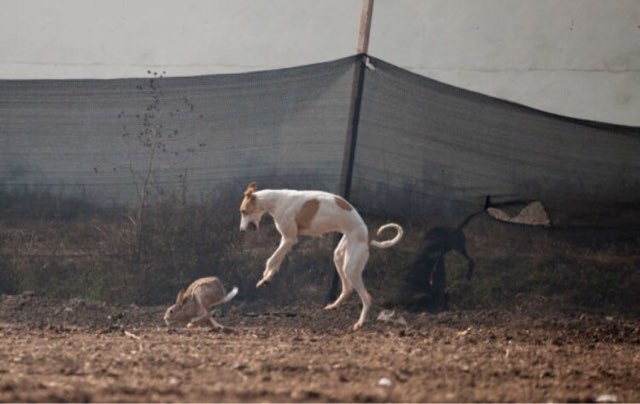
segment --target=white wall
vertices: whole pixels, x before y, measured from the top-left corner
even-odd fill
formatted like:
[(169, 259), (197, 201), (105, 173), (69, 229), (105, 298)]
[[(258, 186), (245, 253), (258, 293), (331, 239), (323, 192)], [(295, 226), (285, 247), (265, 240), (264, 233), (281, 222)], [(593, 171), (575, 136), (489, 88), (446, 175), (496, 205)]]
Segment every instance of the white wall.
[(72, 78), (145, 77), (147, 69), (166, 70), (169, 76), (262, 70), (325, 61), (353, 54), (357, 38), (360, 9), (360, 0), (59, 0), (0, 0), (0, 78)]
[[(387, 61), (442, 81), (563, 115), (640, 126), (640, 0), (375, 0), (370, 53)], [(356, 44), (361, 0), (184, 0), (180, 1), (138, 0), (0, 0), (0, 78), (96, 78), (144, 76), (147, 69), (166, 70), (168, 75), (188, 75), (268, 69), (323, 61), (353, 54)]]
[(371, 54), (427, 76), (459, 86), (560, 114), (596, 120), (640, 126), (640, 0), (375, 0), (370, 50)]

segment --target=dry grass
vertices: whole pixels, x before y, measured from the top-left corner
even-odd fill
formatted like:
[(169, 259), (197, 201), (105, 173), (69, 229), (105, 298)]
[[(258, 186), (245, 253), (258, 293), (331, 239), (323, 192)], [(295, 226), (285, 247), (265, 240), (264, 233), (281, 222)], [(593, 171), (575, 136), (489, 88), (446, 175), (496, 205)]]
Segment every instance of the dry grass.
[[(171, 196), (159, 200), (146, 210), (145, 228), (139, 228), (127, 210), (105, 210), (71, 201), (71, 207), (53, 197), (25, 195), (21, 199), (0, 194), (0, 292), (9, 293), (28, 290), (55, 297), (81, 297), (118, 303), (164, 304), (173, 300), (176, 292), (196, 278), (208, 275), (218, 275), (227, 286), (236, 285), (242, 290), (239, 299), (276, 305), (301, 304), (322, 305), (334, 273), (332, 254), (335, 238), (331, 235), (316, 239), (303, 238), (286, 259), (280, 272), (266, 289), (256, 290), (254, 285), (260, 277), (266, 260), (278, 244), (279, 238), (269, 218), (265, 218), (260, 232), (238, 233), (237, 200), (224, 201), (209, 199), (193, 202)], [(476, 274), (470, 283), (463, 280), (465, 261), (453, 252), (446, 257), (451, 305), (455, 308), (511, 307), (518, 302), (539, 299), (568, 308), (616, 311), (640, 315), (639, 237), (599, 239), (598, 232), (576, 235), (554, 229), (534, 228), (500, 223), (485, 216), (474, 219), (465, 230), (469, 251), (477, 263)], [(405, 228), (405, 238), (397, 247), (386, 250), (373, 249), (364, 280), (378, 304), (392, 299), (399, 294), (405, 272), (413, 262), (426, 227), (419, 220), (399, 221)], [(365, 220), (372, 231), (392, 218), (365, 216)]]

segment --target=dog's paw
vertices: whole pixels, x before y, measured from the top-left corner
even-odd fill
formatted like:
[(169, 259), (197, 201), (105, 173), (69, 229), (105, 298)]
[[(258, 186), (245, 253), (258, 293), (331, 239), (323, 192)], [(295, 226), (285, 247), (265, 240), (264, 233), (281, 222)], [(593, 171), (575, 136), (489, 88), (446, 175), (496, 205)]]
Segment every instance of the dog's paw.
[(265, 279), (262, 279), (256, 284), (256, 288), (261, 288), (269, 284), (270, 281)]
[(356, 331), (362, 328), (364, 323), (359, 321), (355, 323), (352, 328), (353, 331)]

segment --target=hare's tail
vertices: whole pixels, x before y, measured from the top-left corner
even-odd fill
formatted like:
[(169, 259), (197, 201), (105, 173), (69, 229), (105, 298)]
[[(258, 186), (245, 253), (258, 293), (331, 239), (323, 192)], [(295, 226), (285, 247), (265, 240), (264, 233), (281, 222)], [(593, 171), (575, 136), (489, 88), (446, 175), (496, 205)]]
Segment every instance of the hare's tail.
[(238, 292), (238, 288), (237, 287), (233, 287), (233, 288), (223, 299), (220, 303), (220, 304), (225, 303), (231, 300), (236, 296)]

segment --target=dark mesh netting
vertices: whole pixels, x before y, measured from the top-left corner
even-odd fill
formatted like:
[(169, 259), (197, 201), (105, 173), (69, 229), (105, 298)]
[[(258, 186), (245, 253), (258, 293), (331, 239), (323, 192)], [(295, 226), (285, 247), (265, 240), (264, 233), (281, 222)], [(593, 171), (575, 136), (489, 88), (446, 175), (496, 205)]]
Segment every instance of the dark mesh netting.
[(154, 186), (167, 190), (186, 186), (193, 196), (240, 181), (255, 180), (272, 185), (302, 188), (312, 186), (337, 192), (349, 109), (354, 57), (333, 62), (267, 72), (181, 78), (163, 78), (151, 74), (149, 79), (101, 80), (0, 81), (0, 185), (13, 189), (46, 189), (54, 193), (78, 195), (108, 204), (134, 201), (149, 172)]
[(366, 69), (351, 193), (351, 198), (356, 205), (373, 212), (388, 212), (407, 218), (419, 235), (397, 294), (400, 303), (407, 307), (440, 309), (448, 306), (450, 291), (457, 303), (485, 298), (493, 302), (507, 301), (514, 305), (519, 295), (563, 296), (580, 305), (638, 304), (638, 298), (634, 296), (640, 286), (637, 256), (628, 252), (637, 249), (640, 218), (640, 129), (583, 121), (554, 115), (457, 88), (409, 72), (371, 57), (372, 68)]
[[(360, 55), (320, 64), (254, 73), (166, 79), (161, 72), (150, 72), (147, 79), (0, 81), (0, 292), (30, 289), (63, 296), (82, 294), (128, 302), (158, 303), (170, 300), (178, 289), (198, 276), (215, 274), (236, 285), (248, 296), (286, 303), (326, 293), (333, 272), (332, 237), (299, 243), (268, 291), (256, 294), (254, 286), (279, 238), (272, 226), (245, 237), (238, 236), (238, 206), (248, 181), (257, 181), (259, 188), (319, 189), (339, 193), (346, 182), (352, 123), (357, 128), (350, 199), (372, 230), (392, 219), (405, 227), (405, 238), (396, 248), (371, 254), (365, 281), (374, 296), (400, 296), (406, 305), (443, 307), (453, 300), (459, 305), (488, 305), (525, 294), (567, 298), (573, 305), (609, 305), (638, 311), (640, 202), (640, 129), (561, 117), (439, 83), (373, 58), (364, 73), (361, 109), (355, 108), (361, 59)], [(100, 210), (105, 207), (125, 210), (110, 216)]]
[[(258, 73), (196, 77), (108, 80), (0, 81), (0, 115), (1, 145), (0, 182), (5, 188), (41, 187), (117, 203), (130, 201), (152, 165), (155, 183), (171, 189), (186, 183), (192, 193), (251, 179), (273, 187), (316, 188), (337, 192), (341, 174), (355, 57), (322, 64)], [(545, 113), (436, 82), (374, 59), (375, 70), (367, 69), (364, 82), (351, 195), (355, 203), (364, 209), (408, 216), (430, 213), (467, 212), (482, 208), (488, 195), (493, 203), (541, 200), (556, 225), (593, 223), (638, 202), (640, 182), (640, 129), (575, 120)]]
[[(379, 60), (372, 60), (376, 70), (367, 70), (364, 89), (355, 164), (352, 197), (356, 203), (374, 209), (405, 215), (468, 213), (482, 209), (489, 195), (493, 204), (518, 201), (542, 201), (555, 225), (574, 225), (619, 223), (622, 211), (638, 205), (640, 192), (640, 129), (594, 123), (557, 116), (450, 86), (416, 75)], [(638, 222), (638, 215), (627, 215), (624, 219)]]

